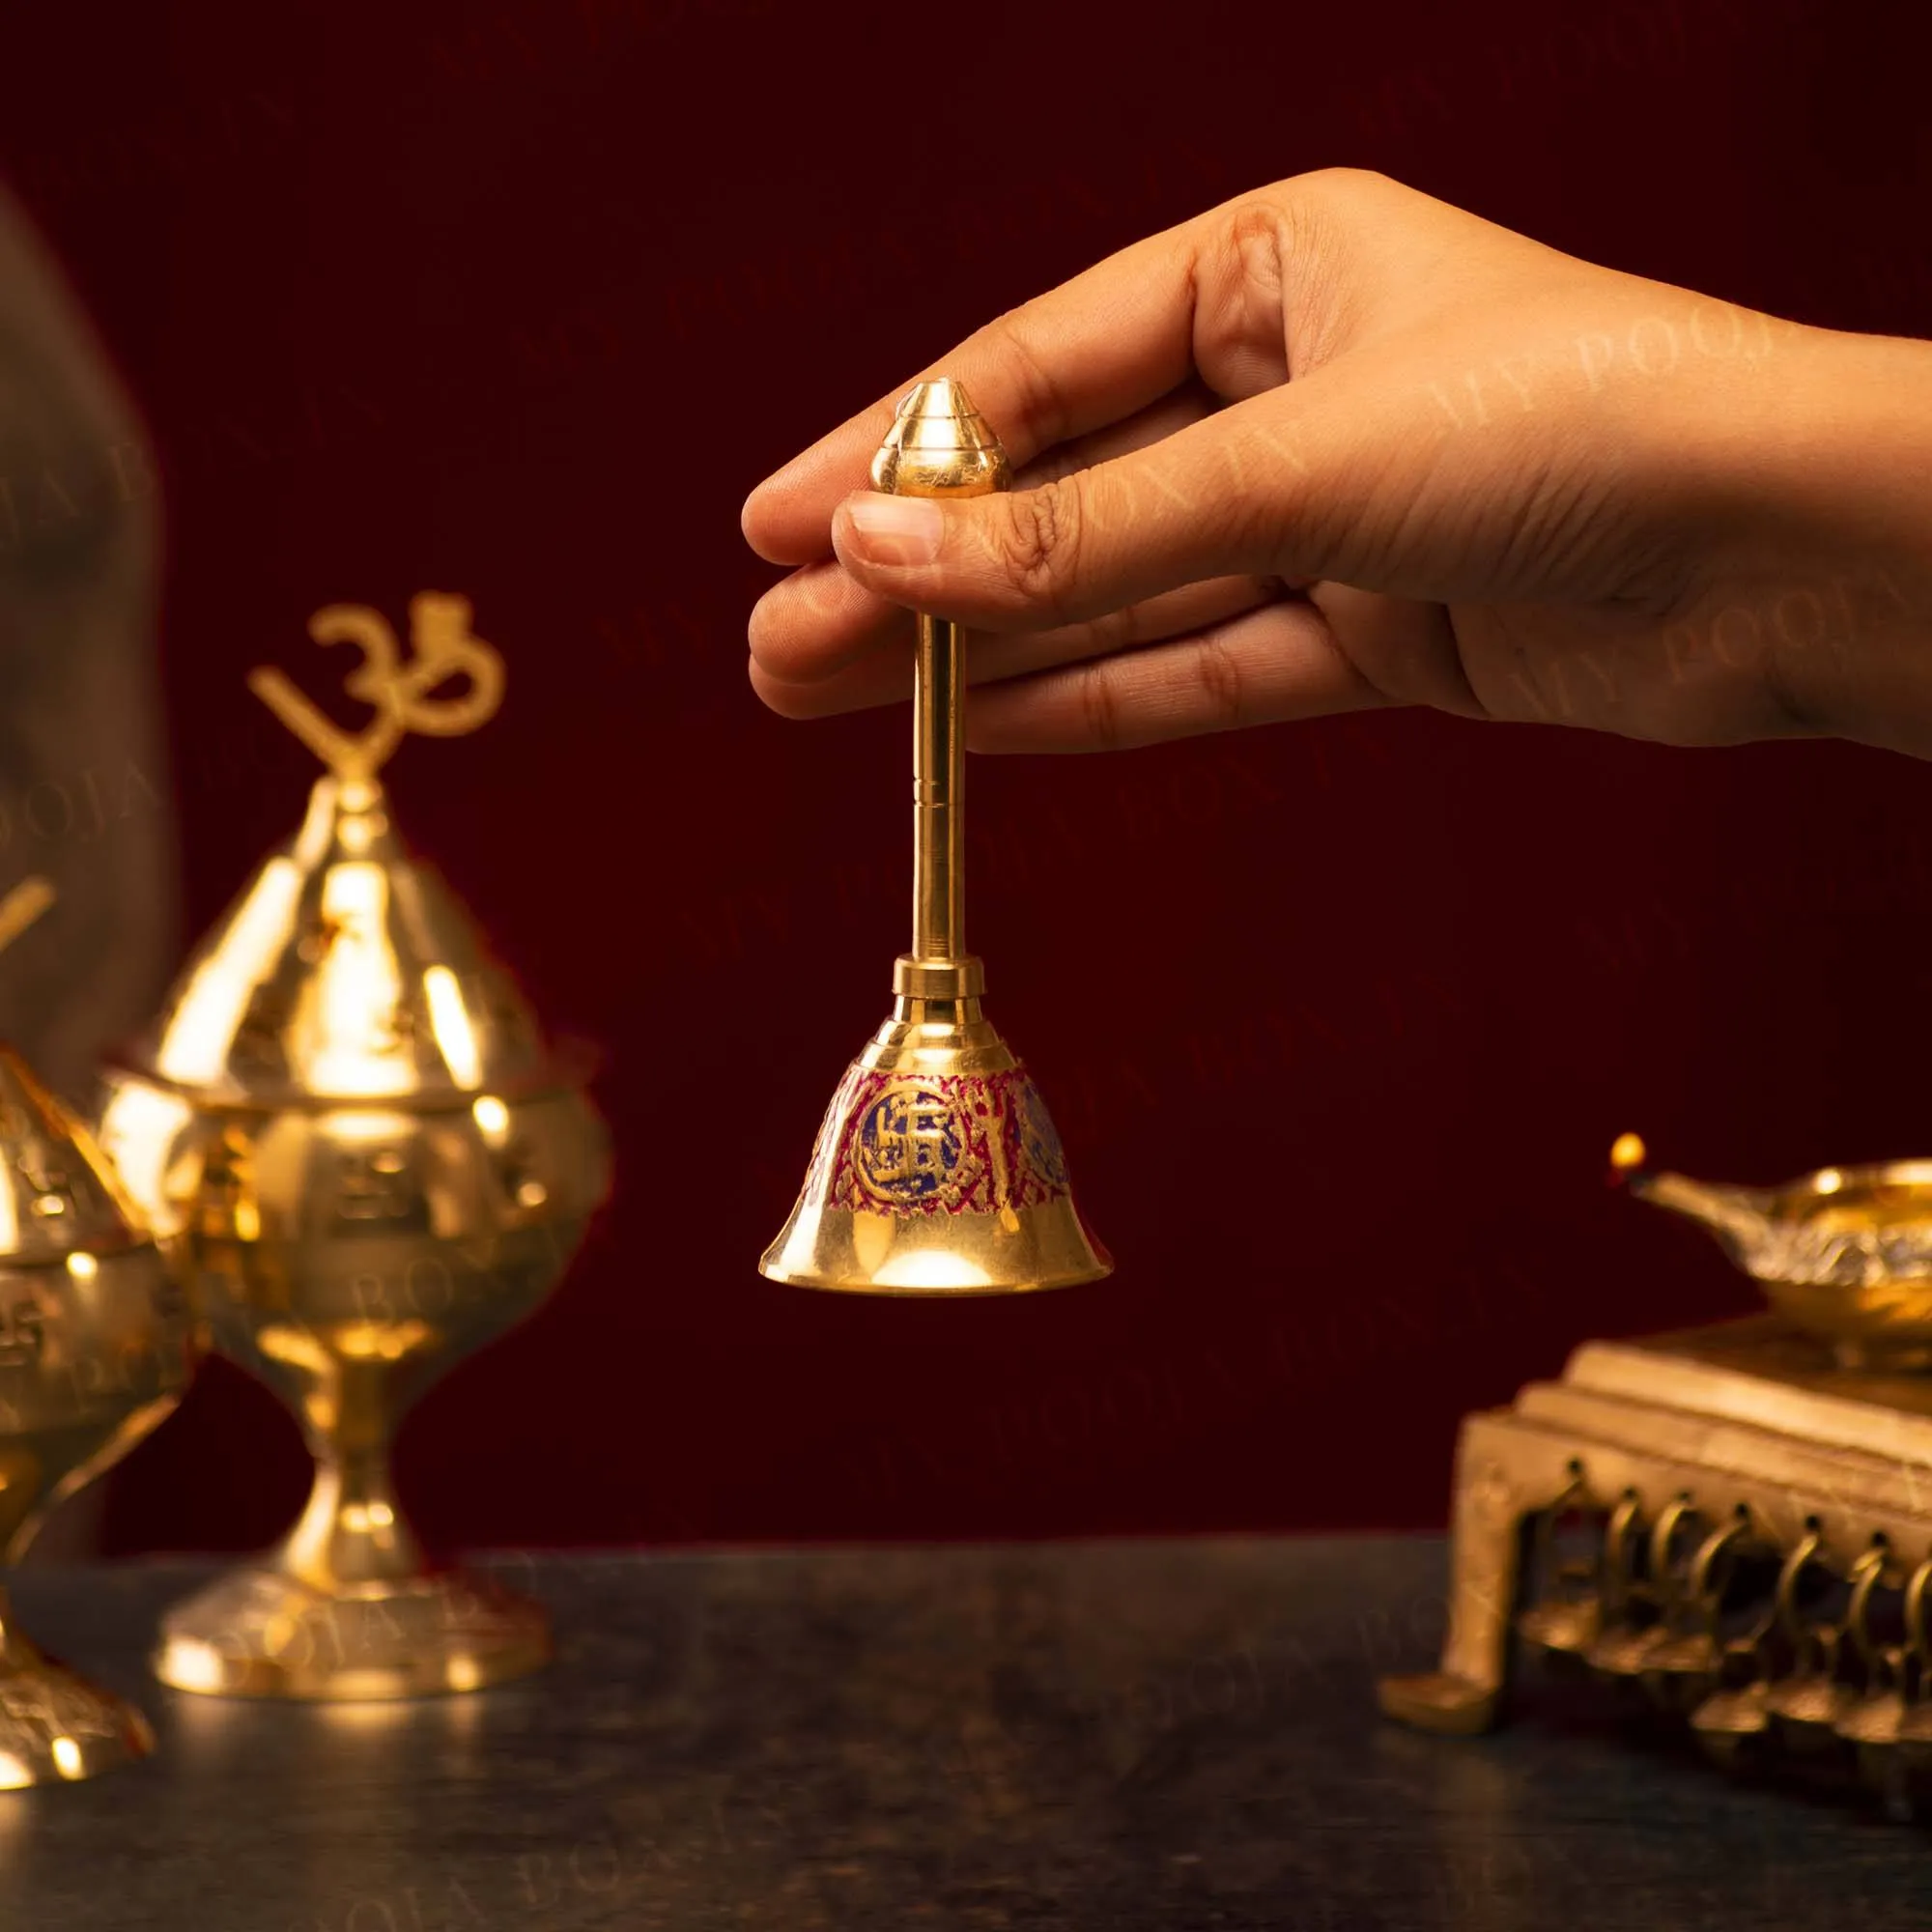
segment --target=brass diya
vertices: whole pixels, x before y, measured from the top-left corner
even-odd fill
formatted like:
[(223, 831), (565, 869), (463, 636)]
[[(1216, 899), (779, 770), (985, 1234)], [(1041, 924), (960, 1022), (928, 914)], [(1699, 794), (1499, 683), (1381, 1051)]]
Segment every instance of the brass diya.
[[(265, 863), (186, 965), (148, 1046), (113, 1072), (100, 1133), (128, 1185), (158, 1225), (181, 1235), (186, 1278), (216, 1350), (255, 1373), (295, 1413), (318, 1465), (307, 1508), (279, 1548), (168, 1613), (155, 1665), (163, 1680), (184, 1690), (331, 1699), (384, 1698), (478, 1688), (530, 1670), (550, 1655), (549, 1624), (540, 1607), (486, 1583), (428, 1568), (391, 1484), (390, 1438), (407, 1408), (452, 1365), (530, 1312), (554, 1286), (609, 1184), (607, 1136), (583, 1091), (584, 1070), (548, 1049), (517, 991), (447, 888), (406, 852), (376, 773), (407, 730), (444, 735), (480, 725), (500, 701), (501, 660), (469, 633), (467, 602), (427, 592), (412, 601), (413, 660), (404, 665), (384, 620), (360, 607), (325, 610), (309, 626), (318, 641), (354, 640), (366, 660), (347, 683), (379, 715), (358, 738), (340, 731), (275, 671), (255, 672), (250, 685), (327, 764), (298, 832)], [(452, 676), (469, 680), (454, 698), (431, 695)]]
[[(51, 1509), (113, 1463), (174, 1407), (191, 1374), (191, 1322), (158, 1247), (85, 1128), (43, 1088), (14, 1049), (0, 1046), (0, 1563), (16, 1564)], [(138, 1711), (43, 1656), (18, 1630), (0, 1592), (0, 1790), (76, 1780), (145, 1756), (153, 1747), (153, 1732)], [(0, 946), (8, 942), (51, 901), (51, 891), (35, 878), (0, 900)]]
[(1767, 1292), (1771, 1312), (1694, 1330), (1578, 1347), (1557, 1381), (1530, 1383), (1510, 1406), (1464, 1418), (1454, 1477), (1449, 1632), (1437, 1672), (1383, 1680), (1383, 1711), (1421, 1729), (1485, 1731), (1505, 1716), (1529, 1655), (1615, 1685), (1684, 1720), (1710, 1755), (1723, 1764), (1798, 1764), (1863, 1785), (1902, 1817), (1932, 1797), (1932, 1377), (1915, 1372), (1932, 1360), (1932, 1161), (1826, 1170), (1771, 1189), (1715, 1186), (1649, 1169), (1642, 1141), (1627, 1134), (1612, 1148), (1612, 1171), (1638, 1194), (1705, 1224)]
[(1625, 1135), (1612, 1150), (1612, 1161), (1636, 1195), (1703, 1225), (1794, 1324), (1827, 1342), (1843, 1367), (1932, 1367), (1932, 1161), (1913, 1160), (1851, 1167), (1828, 1167), (1779, 1185), (1759, 1188), (1704, 1182), (1648, 1167), (1645, 1146), (1636, 1135)]
[[(984, 969), (965, 949), (963, 913), (964, 635), (959, 624), (919, 612), (915, 660), (913, 944), (894, 967), (894, 1011), (845, 1072), (821, 1125), (802, 1192), (784, 1228), (759, 1262), (766, 1277), (809, 1287), (898, 1295), (985, 1294), (1059, 1287), (1104, 1277), (1112, 1264), (1085, 1229), (1073, 1205), (1063, 1149), (1043, 1102), (1021, 1064), (981, 1010)], [(1011, 485), (1005, 450), (954, 380), (922, 382), (904, 399), (870, 471), (873, 488), (889, 494), (970, 497)]]

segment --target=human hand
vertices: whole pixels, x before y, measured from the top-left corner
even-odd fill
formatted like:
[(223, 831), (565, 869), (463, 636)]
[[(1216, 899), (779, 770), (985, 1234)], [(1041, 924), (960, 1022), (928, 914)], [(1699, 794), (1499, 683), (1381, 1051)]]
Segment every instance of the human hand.
[[(1562, 722), (1681, 745), (1831, 732), (1931, 755), (1932, 345), (1815, 329), (1575, 259), (1376, 175), (1338, 169), (1283, 181), (1137, 243), (995, 321), (803, 453), (751, 494), (742, 521), (754, 551), (795, 569), (753, 611), (751, 679), (781, 713), (805, 718), (890, 700), (910, 691), (909, 606), (970, 624), (968, 741), (977, 751), (1086, 751), (1375, 706), (1424, 704), (1474, 719)], [(1011, 494), (936, 503), (867, 491), (867, 468), (910, 380), (957, 376), (1014, 462)], [(867, 512), (926, 519), (928, 534), (865, 529)]]

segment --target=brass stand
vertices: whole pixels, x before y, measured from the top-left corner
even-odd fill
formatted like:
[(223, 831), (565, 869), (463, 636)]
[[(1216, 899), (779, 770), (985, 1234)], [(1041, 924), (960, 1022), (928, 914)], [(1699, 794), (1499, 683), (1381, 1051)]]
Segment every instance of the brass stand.
[[(1772, 1314), (1704, 1328), (1577, 1349), (1559, 1381), (1529, 1384), (1511, 1406), (1465, 1419), (1455, 1467), (1450, 1625), (1438, 1673), (1384, 1680), (1379, 1698), (1386, 1714), (1427, 1730), (1473, 1733), (1502, 1717), (1520, 1649), (1559, 1652), (1604, 1677), (1640, 1683), (1656, 1701), (1683, 1713), (1714, 1757), (1732, 1763), (1748, 1748), (1838, 1749), (1870, 1785), (1899, 1802), (1909, 1776), (1932, 1765), (1932, 1644), (1924, 1597), (1932, 1576), (1932, 1379), (1841, 1367), (1831, 1344)], [(1565, 1523), (1594, 1550), (1583, 1565), (1556, 1560)]]
[(541, 1606), (465, 1574), (407, 1575), (352, 1585), (327, 1579), (307, 1583), (293, 1568), (285, 1546), (266, 1567), (246, 1570), (221, 1579), (165, 1615), (153, 1663), (157, 1677), (179, 1690), (216, 1694), (343, 1701), (364, 1701), (479, 1690), (526, 1674), (547, 1662), (554, 1651), (548, 1616)]
[(377, 771), (409, 730), (445, 737), (484, 723), (503, 693), (501, 660), (472, 633), (466, 600), (426, 592), (412, 601), (409, 658), (377, 611), (334, 606), (310, 625), (318, 640), (356, 642), (365, 660), (347, 684), (377, 712), (360, 735), (346, 734), (275, 670), (259, 671), (251, 685), (328, 765), (298, 832), (267, 860), (185, 969), (150, 1041), (114, 1070), (100, 1131), (150, 1218), (178, 1236), (185, 1277), (215, 1349), (262, 1379), (299, 1423), (317, 1468), (306, 1511), (279, 1548), (169, 1611), (154, 1663), (165, 1683), (194, 1692), (350, 1701), (476, 1690), (535, 1668), (552, 1653), (544, 1611), (480, 1579), (429, 1570), (390, 1482), (389, 1442), (409, 1408), (440, 1376), (527, 1316), (554, 1288), (610, 1184), (608, 1136), (583, 1088), (588, 1069), (548, 1046), (522, 997), (448, 889), (400, 840)]

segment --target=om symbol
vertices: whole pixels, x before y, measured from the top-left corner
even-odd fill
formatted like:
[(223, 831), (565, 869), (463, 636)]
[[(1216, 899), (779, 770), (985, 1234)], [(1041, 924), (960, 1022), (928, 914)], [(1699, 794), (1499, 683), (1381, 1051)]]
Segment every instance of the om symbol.
[[(412, 661), (402, 662), (392, 628), (380, 612), (367, 607), (341, 605), (319, 610), (309, 621), (309, 634), (318, 643), (353, 642), (360, 648), (364, 661), (344, 680), (348, 693), (375, 708), (378, 717), (357, 736), (342, 731), (275, 668), (259, 668), (249, 674), (249, 686), (339, 779), (370, 781), (409, 731), (440, 736), (466, 734), (495, 715), (502, 697), (503, 668), (500, 654), (470, 632), (470, 604), (463, 596), (426, 591), (411, 599)], [(434, 697), (437, 689), (455, 676), (467, 680), (468, 688), (453, 696)]]
[(859, 1117), (852, 1142), (853, 1168), (863, 1192), (886, 1207), (898, 1209), (924, 1205), (956, 1190), (966, 1180), (973, 1166), (955, 1111), (943, 1092), (909, 1082), (887, 1087)]

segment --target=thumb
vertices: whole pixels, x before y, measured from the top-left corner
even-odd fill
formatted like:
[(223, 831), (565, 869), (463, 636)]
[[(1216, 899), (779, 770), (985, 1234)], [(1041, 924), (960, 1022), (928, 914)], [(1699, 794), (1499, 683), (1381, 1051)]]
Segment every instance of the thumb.
[(1438, 440), (1427, 417), (1406, 401), (1365, 411), (1325, 369), (1220, 411), (1141, 449), (1024, 490), (950, 500), (853, 492), (833, 514), (831, 538), (839, 562), (859, 582), (889, 600), (988, 630), (1037, 629), (1080, 622), (1207, 579), (1252, 574), (1300, 581), (1342, 575), (1387, 550), (1373, 534), (1378, 526), (1403, 522), (1418, 468), (1396, 460)]

